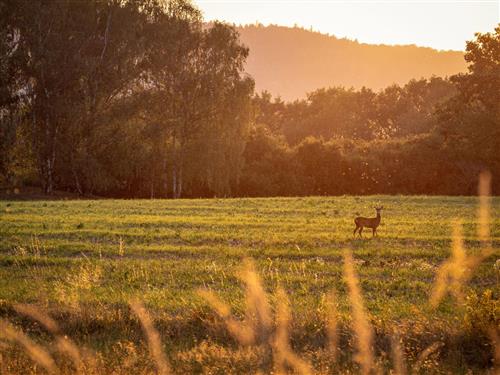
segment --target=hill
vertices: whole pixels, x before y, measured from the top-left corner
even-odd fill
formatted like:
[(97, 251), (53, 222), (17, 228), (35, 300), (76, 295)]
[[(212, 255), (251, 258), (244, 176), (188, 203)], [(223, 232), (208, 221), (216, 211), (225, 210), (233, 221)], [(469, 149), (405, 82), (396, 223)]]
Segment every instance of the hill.
[(359, 88), (364, 86), (377, 90), (394, 83), (403, 84), (414, 78), (437, 76), (446, 76), (465, 71), (466, 67), (462, 51), (439, 51), (425, 47), (418, 47), (414, 45), (398, 46), (364, 44), (348, 39), (341, 39), (305, 29), (276, 26), (249, 25), (238, 28), (242, 42), (251, 49), (246, 68), (247, 72), (255, 78), (257, 91), (267, 90), (274, 95), (280, 95), (283, 99), (292, 100), (304, 97), (306, 93), (322, 87), (338, 85)]

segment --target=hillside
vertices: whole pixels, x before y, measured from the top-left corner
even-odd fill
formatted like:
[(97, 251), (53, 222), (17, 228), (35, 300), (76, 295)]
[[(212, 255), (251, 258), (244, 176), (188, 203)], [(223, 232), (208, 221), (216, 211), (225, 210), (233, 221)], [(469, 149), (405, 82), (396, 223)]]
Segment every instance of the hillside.
[(246, 70), (255, 78), (257, 91), (267, 90), (274, 95), (280, 95), (284, 99), (291, 100), (304, 97), (306, 93), (322, 87), (337, 85), (360, 87), (365, 86), (376, 90), (394, 83), (403, 84), (414, 78), (452, 75), (467, 69), (461, 52), (453, 51), (438, 51), (430, 48), (418, 47), (413, 45), (405, 46), (371, 45), (314, 32), (303, 29), (278, 26), (261, 26), (251, 25), (238, 28), (242, 40), (250, 49)]

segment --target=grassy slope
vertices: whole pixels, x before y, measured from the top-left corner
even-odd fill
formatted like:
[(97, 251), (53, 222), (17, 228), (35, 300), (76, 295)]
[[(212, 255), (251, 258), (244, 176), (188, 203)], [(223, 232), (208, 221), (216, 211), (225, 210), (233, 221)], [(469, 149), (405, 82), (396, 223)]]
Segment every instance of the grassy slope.
[[(456, 217), (463, 218), (466, 247), (470, 253), (479, 248), (475, 230), (477, 197), (402, 197), (375, 196), (358, 198), (353, 197), (151, 201), (139, 200), (0, 202), (0, 299), (3, 316), (11, 316), (10, 304), (22, 302), (47, 304), (54, 312), (78, 301), (96, 313), (99, 309), (120, 314), (132, 297), (141, 296), (169, 332), (176, 349), (190, 350), (210, 333), (223, 343), (228, 340), (214, 329), (200, 331), (200, 320), (212, 318), (206, 305), (196, 294), (197, 288), (206, 287), (214, 290), (240, 312), (243, 304), (241, 285), (234, 276), (244, 256), (256, 259), (257, 269), (271, 293), (279, 282), (289, 293), (294, 315), (294, 335), (298, 347), (305, 348), (319, 346), (314, 337), (321, 336), (322, 324), (319, 320), (325, 295), (333, 286), (338, 290), (341, 321), (349, 322), (349, 307), (342, 275), (342, 252), (347, 247), (352, 247), (367, 307), (378, 331), (395, 324), (413, 325), (416, 320), (438, 326), (453, 325), (458, 313), (452, 301), (448, 300), (435, 312), (426, 304), (437, 266), (450, 254), (451, 221)], [(478, 290), (498, 288), (492, 264), (499, 254), (500, 230), (500, 198), (494, 198), (492, 204), (493, 238), (496, 255), (484, 262), (475, 273), (470, 286)], [(376, 204), (385, 205), (379, 238), (373, 239), (368, 231), (364, 240), (352, 239), (353, 218), (357, 212), (370, 217)], [(82, 328), (81, 340), (106, 351), (130, 331), (105, 327), (101, 327), (90, 333), (88, 327)], [(102, 322), (119, 325), (111, 316)], [(67, 327), (79, 334), (79, 327)], [(175, 324), (183, 332), (175, 334)], [(124, 254), (120, 255), (120, 237)], [(437, 335), (434, 331), (427, 336)]]

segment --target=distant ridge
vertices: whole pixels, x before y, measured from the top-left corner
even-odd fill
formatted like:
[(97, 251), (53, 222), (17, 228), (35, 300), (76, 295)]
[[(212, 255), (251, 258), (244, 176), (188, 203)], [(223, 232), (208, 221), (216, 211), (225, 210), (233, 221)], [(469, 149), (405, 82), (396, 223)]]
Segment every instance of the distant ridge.
[(296, 27), (250, 25), (237, 28), (240, 34), (242, 42), (250, 48), (250, 55), (247, 61), (246, 71), (255, 78), (257, 92), (266, 90), (287, 100), (292, 100), (305, 97), (306, 93), (319, 88), (339, 85), (358, 88), (364, 86), (377, 90), (395, 83), (403, 84), (414, 78), (437, 76), (448, 76), (467, 70), (462, 51), (440, 51), (425, 47), (418, 47), (414, 45), (399, 46), (363, 44), (349, 39), (342, 39)]

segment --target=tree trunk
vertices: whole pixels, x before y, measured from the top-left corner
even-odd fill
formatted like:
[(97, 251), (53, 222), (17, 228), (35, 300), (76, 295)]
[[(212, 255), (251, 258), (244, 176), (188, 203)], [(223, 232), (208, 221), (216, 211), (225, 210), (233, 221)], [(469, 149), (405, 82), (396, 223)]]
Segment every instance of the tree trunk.
[(155, 180), (154, 176), (155, 178), (154, 170), (151, 175), (150, 193), (150, 199), (154, 199), (154, 185)]
[(56, 159), (56, 143), (57, 129), (53, 129), (52, 133), (51, 130), (46, 123), (46, 134), (48, 139), (46, 143), (50, 146), (44, 161), (45, 165), (45, 170), (44, 177), (45, 181), (44, 185), (46, 194), (52, 194), (54, 189), (54, 166)]
[(53, 166), (51, 162), (50, 158), (49, 156), (46, 160), (46, 164), (45, 181), (45, 194), (49, 194), (49, 195), (53, 193)]
[(168, 159), (169, 158), (165, 157), (163, 164), (164, 181), (160, 181), (160, 192), (162, 189), (162, 185), (164, 190), (164, 195), (159, 195), (162, 197), (168, 198), (169, 176), (168, 163)]
[(175, 164), (173, 165), (172, 176), (173, 198), (177, 199), (181, 198), (182, 194), (183, 183), (182, 166), (181, 164), (177, 165)]
[(178, 174), (178, 184), (177, 191), (178, 195), (177, 198), (181, 198), (182, 194), (182, 186), (183, 188), (182, 181), (182, 165), (179, 165)]
[(75, 186), (75, 188), (80, 196), (83, 196), (83, 190), (81, 184), (79, 180), (78, 173), (77, 174), (76, 169), (73, 164), (72, 168), (72, 172), (74, 180)]
[(181, 197), (181, 192), (179, 189), (181, 186), (179, 182), (181, 180), (179, 160), (177, 149), (177, 139), (175, 130), (173, 134), (172, 149), (172, 190), (173, 188), (172, 194), (172, 198), (177, 199)]
[(172, 196), (175, 200), (177, 197), (177, 173), (175, 164), (174, 162), (172, 169), (172, 185), (173, 191)]

